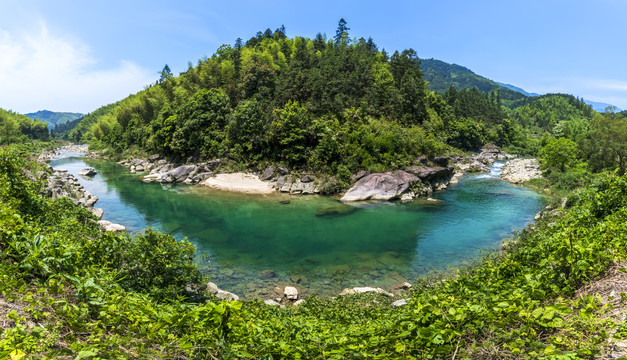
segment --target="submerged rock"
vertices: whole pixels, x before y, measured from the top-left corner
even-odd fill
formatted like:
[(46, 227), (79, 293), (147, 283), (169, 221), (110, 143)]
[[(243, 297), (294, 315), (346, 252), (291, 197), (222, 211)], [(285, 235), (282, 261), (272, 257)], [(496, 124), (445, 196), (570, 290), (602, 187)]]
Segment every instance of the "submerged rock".
[(358, 210), (356, 207), (343, 204), (336, 205), (325, 207), (317, 209), (315, 215), (319, 217), (334, 216), (339, 216), (348, 215), (353, 213)]

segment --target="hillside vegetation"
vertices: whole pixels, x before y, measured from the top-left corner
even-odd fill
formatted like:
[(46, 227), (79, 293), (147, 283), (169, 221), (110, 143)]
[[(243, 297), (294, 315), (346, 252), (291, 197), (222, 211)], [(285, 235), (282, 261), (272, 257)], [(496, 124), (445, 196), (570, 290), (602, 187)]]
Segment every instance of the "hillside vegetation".
[(47, 124), (41, 121), (30, 119), (29, 117), (10, 111), (0, 109), (0, 144), (5, 144), (28, 141), (28, 139), (35, 140), (48, 140), (49, 134)]
[(417, 53), (411, 49), (389, 53), (379, 50), (372, 39), (349, 39), (346, 23), (340, 23), (334, 39), (327, 39), (320, 34), (313, 39), (299, 37), (287, 38), (284, 28), (259, 33), (245, 43), (239, 40), (232, 46), (224, 45), (210, 58), (203, 59), (178, 76), (173, 76), (166, 65), (159, 81), (143, 91), (97, 111), (86, 117), (70, 135), (70, 139), (90, 141), (94, 148), (107, 148), (118, 154), (129, 149), (138, 149), (147, 153), (157, 152), (182, 161), (190, 157), (217, 158), (228, 159), (239, 166), (255, 168), (270, 162), (346, 178), (353, 172), (363, 169), (378, 171), (401, 168), (420, 155), (432, 156), (454, 151), (453, 147), (463, 150), (476, 150), (486, 143), (508, 146), (524, 147), (524, 135), (503, 110), (496, 93), (467, 92), (461, 89), (459, 98), (447, 98), (427, 90)]
[(55, 128), (55, 125), (61, 125), (81, 118), (84, 114), (79, 113), (61, 112), (55, 112), (47, 110), (41, 110), (34, 113), (29, 113), (25, 114), (27, 117), (47, 123), (49, 128)]

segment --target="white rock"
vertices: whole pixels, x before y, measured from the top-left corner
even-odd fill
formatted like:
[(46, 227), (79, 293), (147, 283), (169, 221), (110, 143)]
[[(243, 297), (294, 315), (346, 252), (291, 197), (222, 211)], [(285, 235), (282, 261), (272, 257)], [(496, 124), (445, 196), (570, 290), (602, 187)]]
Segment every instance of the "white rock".
[(299, 296), (298, 290), (294, 287), (290, 286), (286, 286), (284, 290), (284, 296), (289, 300), (297, 300)]
[(400, 299), (398, 300), (393, 302), (392, 305), (393, 306), (402, 306), (407, 304), (408, 300), (409, 299)]
[(357, 287), (350, 289), (346, 288), (339, 294), (340, 296), (360, 293), (373, 292), (391, 297), (394, 297), (394, 294), (388, 292), (380, 288), (366, 287)]
[(207, 287), (208, 292), (213, 293), (211, 294), (215, 294), (220, 290), (219, 288), (216, 284), (212, 282), (208, 282)]
[(240, 297), (230, 292), (222, 290), (220, 290), (214, 295), (219, 298), (223, 300), (230, 301), (238, 301)]
[(278, 306), (282, 305), (278, 302), (272, 299), (268, 299), (264, 301), (264, 304), (271, 306)]
[(300, 299), (296, 301), (293, 304), (293, 306), (298, 306), (306, 302), (305, 301), (304, 299)]
[(93, 214), (99, 219), (101, 219), (104, 214), (104, 213), (103, 209), (99, 208), (89, 208), (89, 211)]

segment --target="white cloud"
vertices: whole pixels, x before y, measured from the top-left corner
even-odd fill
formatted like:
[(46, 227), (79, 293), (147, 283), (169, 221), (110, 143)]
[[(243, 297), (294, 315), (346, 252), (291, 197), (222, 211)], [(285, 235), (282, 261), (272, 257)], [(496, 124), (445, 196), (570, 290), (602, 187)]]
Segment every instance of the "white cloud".
[(121, 99), (140, 90), (146, 85), (156, 80), (155, 74), (131, 62), (121, 60), (117, 67), (103, 70), (96, 68), (97, 62), (90, 54), (90, 48), (78, 41), (51, 34), (43, 22), (39, 31), (35, 33), (13, 34), (0, 28), (0, 108), (9, 109), (22, 113), (32, 112), (44, 109), (56, 111), (90, 112), (101, 106)]

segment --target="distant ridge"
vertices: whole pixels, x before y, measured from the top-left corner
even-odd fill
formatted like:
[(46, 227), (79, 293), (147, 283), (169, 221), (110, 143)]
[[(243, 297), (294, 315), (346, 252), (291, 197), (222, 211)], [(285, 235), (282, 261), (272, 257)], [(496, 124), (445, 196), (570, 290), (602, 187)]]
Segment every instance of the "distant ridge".
[(55, 125), (59, 124), (60, 125), (80, 118), (85, 115), (81, 113), (61, 112), (55, 112), (47, 110), (41, 110), (34, 113), (28, 113), (24, 115), (30, 118), (48, 123), (48, 128), (54, 129)]
[(509, 89), (520, 93), (530, 97), (541, 96), (541, 94), (535, 93), (530, 93), (521, 88), (514, 86), (514, 85), (497, 82), (497, 84)]
[(584, 102), (592, 107), (595, 111), (600, 112), (605, 112), (606, 108), (609, 107), (614, 107), (616, 108), (615, 112), (620, 112), (623, 110), (611, 104), (604, 103), (600, 102), (595, 102), (587, 100), (584, 100)]

